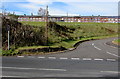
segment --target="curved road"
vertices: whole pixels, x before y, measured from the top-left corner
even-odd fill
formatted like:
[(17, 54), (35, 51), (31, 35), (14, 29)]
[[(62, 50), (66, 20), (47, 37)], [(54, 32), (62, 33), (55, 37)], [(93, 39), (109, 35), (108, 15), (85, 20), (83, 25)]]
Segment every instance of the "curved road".
[(75, 58), (84, 58), (99, 59), (116, 59), (117, 60), (119, 58), (118, 53), (118, 48), (114, 47), (112, 47), (106, 44), (106, 43), (115, 40), (113, 39), (118, 39), (116, 38), (111, 38), (107, 39), (97, 40), (92, 41), (88, 41), (83, 43), (78, 46), (75, 50), (63, 53), (48, 55), (45, 56), (50, 57), (60, 57)]
[(107, 77), (117, 77), (119, 72), (118, 71), (118, 64), (119, 62), (117, 61), (119, 57), (118, 54), (118, 48), (112, 47), (108, 45), (106, 45), (106, 43), (118, 38), (110, 38), (108, 39), (96, 40), (92, 41), (88, 41), (83, 43), (78, 46), (75, 50), (62, 53), (56, 54), (47, 55), (35, 56), (26, 56), (8, 57), (3, 57), (2, 60), (3, 77), (13, 77), (11, 78), (20, 77), (25, 77), (23, 78), (30, 77)]

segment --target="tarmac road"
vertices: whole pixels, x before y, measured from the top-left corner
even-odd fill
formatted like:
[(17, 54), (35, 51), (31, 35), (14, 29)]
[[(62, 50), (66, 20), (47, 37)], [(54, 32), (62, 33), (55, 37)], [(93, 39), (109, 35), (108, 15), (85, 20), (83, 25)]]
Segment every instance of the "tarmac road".
[(117, 38), (110, 38), (108, 39), (96, 40), (92, 41), (88, 41), (83, 43), (78, 46), (75, 50), (66, 52), (64, 53), (47, 55), (37, 56), (26, 56), (8, 57), (3, 57), (2, 60), (2, 67), (1, 67), (3, 72), (2, 72), (3, 77), (7, 77), (18, 78), (23, 77), (21, 78), (34, 77), (117, 77), (119, 72), (118, 69), (118, 58), (119, 58), (118, 54), (118, 50), (119, 48), (109, 46), (105, 44)]
[(73, 57), (78, 58), (87, 58), (96, 59), (94, 58), (101, 59), (118, 59), (119, 58), (118, 53), (118, 48), (116, 47), (111, 46), (106, 44), (106, 43), (115, 40), (113, 39), (118, 39), (116, 38), (111, 38), (107, 39), (97, 40), (92, 41), (88, 41), (83, 43), (78, 46), (75, 50), (63, 53), (57, 54), (48, 55), (46, 56), (55, 57), (65, 57), (70, 58), (72, 57), (75, 58)]

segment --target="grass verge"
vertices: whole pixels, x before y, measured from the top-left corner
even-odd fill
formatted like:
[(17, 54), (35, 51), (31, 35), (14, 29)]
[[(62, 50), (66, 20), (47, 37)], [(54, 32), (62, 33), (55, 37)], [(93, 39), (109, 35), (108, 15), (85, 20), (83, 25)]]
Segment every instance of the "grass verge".
[(2, 49), (0, 47), (0, 56), (2, 56)]
[[(39, 48), (52, 47), (62, 47), (60, 46), (64, 47), (69, 50), (70, 49), (75, 49), (76, 48), (75, 44), (77, 44), (79, 42), (91, 40), (103, 39), (117, 36), (118, 35), (113, 35), (109, 36), (102, 36), (98, 37), (84, 38), (73, 41), (71, 40), (67, 41), (63, 41), (60, 43), (56, 43), (52, 45), (48, 46), (31, 46), (27, 47), (29, 46), (24, 47), (20, 47), (13, 52), (13, 55), (19, 55), (18, 52), (22, 50), (29, 49), (35, 49)], [(60, 52), (65, 52), (63, 51), (58, 51), (56, 52), (50, 52), (46, 53), (40, 52), (33, 53), (29, 52), (25, 52), (21, 55), (37, 55), (48, 54)]]
[(111, 42), (115, 43), (113, 44), (120, 45), (120, 39), (118, 39)]
[(74, 45), (79, 42), (88, 40), (92, 40), (101, 39), (113, 37), (118, 36), (116, 35), (112, 35), (110, 36), (104, 36), (96, 37), (84, 38), (73, 41), (69, 41), (65, 42), (67, 41), (62, 41), (61, 43), (57, 43), (52, 46), (62, 46), (68, 49), (70, 48), (74, 48)]

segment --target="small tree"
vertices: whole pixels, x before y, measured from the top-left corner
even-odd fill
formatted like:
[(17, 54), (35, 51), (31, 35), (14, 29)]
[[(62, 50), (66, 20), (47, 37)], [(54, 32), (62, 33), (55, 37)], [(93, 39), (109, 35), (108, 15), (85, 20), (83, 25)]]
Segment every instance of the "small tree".
[(14, 14), (8, 13), (8, 17), (13, 20), (17, 20), (18, 18), (18, 16)]
[(41, 7), (38, 11), (38, 15), (41, 16), (45, 16), (46, 14), (46, 10), (42, 8)]

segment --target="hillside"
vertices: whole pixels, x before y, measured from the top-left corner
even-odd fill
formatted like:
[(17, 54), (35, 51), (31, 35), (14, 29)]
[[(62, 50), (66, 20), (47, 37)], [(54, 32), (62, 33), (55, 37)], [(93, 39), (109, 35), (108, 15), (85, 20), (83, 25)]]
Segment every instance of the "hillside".
[[(1, 19), (3, 19), (2, 28), (2, 41), (3, 49), (7, 50), (5, 49), (7, 49), (7, 45), (8, 37), (7, 39), (8, 32), (7, 32), (8, 30), (6, 29), (10, 28), (10, 44), (11, 48), (16, 48), (26, 46), (41, 46), (39, 45), (43, 46), (46, 45), (45, 42), (46, 38), (45, 40), (45, 27), (38, 27), (30, 25), (23, 25), (23, 24), (16, 21), (3, 18)], [(49, 29), (48, 29), (49, 31), (48, 36), (49, 34), (48, 43), (47, 45), (52, 44), (57, 42), (61, 42), (59, 40), (59, 38), (66, 39), (66, 37), (69, 37), (69, 34), (66, 34), (72, 32), (73, 29), (70, 29), (66, 27), (61, 26), (53, 22), (49, 22), (48, 25)]]
[[(48, 41), (46, 45), (45, 28), (46, 27), (42, 24), (46, 24), (42, 22), (37, 23), (37, 25), (36, 26), (36, 22), (22, 22), (22, 23), (12, 20), (4, 18), (1, 19), (3, 20), (2, 27), (2, 45), (3, 50), (7, 50), (7, 45), (8, 41), (7, 34), (8, 36), (7, 30), (9, 26), (10, 28), (10, 47), (12, 50), (13, 51), (19, 48), (24, 49), (27, 47), (27, 48), (31, 48), (33, 49), (40, 46), (44, 47), (45, 46), (54, 46), (68, 48), (73, 48), (74, 44), (80, 41), (88, 39), (95, 39), (99, 37), (113, 36), (117, 35), (118, 31), (118, 26), (117, 24), (107, 23), (73, 23), (57, 22), (58, 23), (53, 22), (49, 22), (48, 25)], [(34, 23), (34, 25), (31, 24)], [(22, 47), (24, 48), (21, 48)]]
[(24, 25), (16, 21), (3, 18), (1, 19), (3, 19), (2, 28), (2, 43), (3, 49), (6, 49), (7, 47), (7, 40), (8, 42), (7, 37), (7, 30), (9, 26), (10, 30), (10, 44), (11, 48), (15, 47), (14, 48), (25, 46), (40, 45), (44, 45), (44, 40), (43, 42), (44, 38), (44, 30), (42, 29), (45, 29), (41, 27), (40, 29), (40, 27), (36, 27), (27, 25)]

